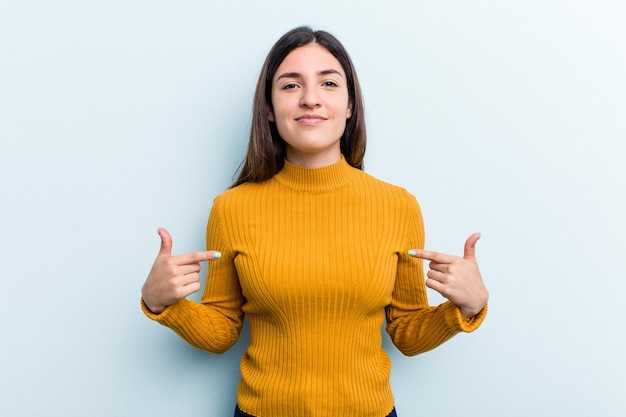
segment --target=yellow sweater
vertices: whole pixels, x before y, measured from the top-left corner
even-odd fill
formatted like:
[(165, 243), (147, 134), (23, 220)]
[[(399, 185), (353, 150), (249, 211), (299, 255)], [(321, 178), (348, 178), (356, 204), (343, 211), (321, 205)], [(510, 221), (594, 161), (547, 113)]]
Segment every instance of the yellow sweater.
[(458, 308), (448, 301), (434, 308), (428, 305), (421, 260), (409, 257), (407, 253), (410, 248), (424, 248), (424, 231), (420, 209), (415, 198), (403, 189), (383, 182), (350, 166), (343, 161), (321, 169), (306, 169), (286, 162), (283, 170), (270, 180), (260, 183), (247, 183), (229, 190), (215, 199), (207, 228), (207, 248), (222, 251), (222, 259), (210, 262), (202, 303), (182, 299), (157, 316), (143, 307), (148, 316), (171, 328), (191, 344), (201, 349), (221, 353), (237, 341), (245, 313), (249, 318), (250, 344), (241, 361), (241, 379), (238, 390), (238, 405), (245, 412), (258, 417), (384, 417), (392, 410), (394, 401), (390, 386), (390, 359), (382, 349), (381, 328), (386, 318), (387, 330), (396, 346), (406, 355), (415, 355), (433, 349), (461, 331), (468, 332), (478, 328), (486, 313), (486, 308), (471, 320), (462, 320)]

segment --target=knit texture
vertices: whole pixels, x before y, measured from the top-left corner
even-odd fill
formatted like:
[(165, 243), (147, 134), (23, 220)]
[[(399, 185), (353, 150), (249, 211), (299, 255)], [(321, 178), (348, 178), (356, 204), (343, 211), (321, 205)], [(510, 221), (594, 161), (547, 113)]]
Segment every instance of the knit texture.
[(385, 322), (393, 343), (406, 355), (415, 355), (433, 349), (458, 333), (472, 331), (480, 325), (486, 313), (486, 308), (473, 319), (462, 319), (458, 308), (448, 301), (434, 308), (428, 305), (422, 261), (408, 256), (408, 249), (424, 247), (424, 230), (420, 209), (415, 198), (404, 189), (383, 182), (350, 166), (343, 159), (339, 163), (319, 169), (306, 169), (286, 162), (283, 170), (271, 179), (260, 183), (246, 183), (227, 191), (215, 199), (207, 230), (207, 249), (222, 251), (222, 258), (211, 262), (201, 303), (183, 300), (154, 315), (143, 305), (148, 316), (171, 328), (192, 345), (213, 352), (223, 352), (236, 343), (245, 315), (249, 318), (250, 344), (241, 361), (241, 378), (238, 391), (238, 405), (245, 412), (258, 417), (384, 417), (395, 406), (389, 380), (391, 366), (389, 356), (383, 351), (381, 329)]

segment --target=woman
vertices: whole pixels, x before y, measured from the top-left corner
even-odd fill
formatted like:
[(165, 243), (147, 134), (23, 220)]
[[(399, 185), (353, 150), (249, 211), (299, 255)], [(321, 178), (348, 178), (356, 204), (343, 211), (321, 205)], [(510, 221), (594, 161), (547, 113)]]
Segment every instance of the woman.
[[(396, 416), (390, 384), (390, 359), (382, 349), (381, 325), (385, 322), (393, 343), (406, 355), (415, 355), (437, 347), (457, 333), (475, 330), (485, 317), (488, 297), (473, 254), (478, 233), (467, 239), (464, 258), (423, 250), (424, 232), (420, 209), (415, 198), (403, 189), (375, 179), (361, 170), (365, 147), (365, 129), (362, 98), (358, 81), (348, 54), (338, 40), (326, 32), (297, 27), (283, 36), (273, 47), (264, 64), (256, 89), (249, 148), (239, 176), (233, 187), (215, 199), (207, 226), (207, 247), (213, 250), (171, 257), (171, 238), (165, 229), (158, 229), (163, 244), (142, 291), (144, 313), (153, 319), (169, 327), (195, 347), (213, 352), (224, 352), (236, 342), (246, 314), (250, 325), (250, 343), (241, 361), (241, 372), (235, 416), (275, 417)], [(199, 288), (200, 261), (211, 260), (201, 304), (184, 299)], [(436, 307), (428, 306), (426, 285), (450, 300)], [(421, 259), (431, 260), (425, 285)]]

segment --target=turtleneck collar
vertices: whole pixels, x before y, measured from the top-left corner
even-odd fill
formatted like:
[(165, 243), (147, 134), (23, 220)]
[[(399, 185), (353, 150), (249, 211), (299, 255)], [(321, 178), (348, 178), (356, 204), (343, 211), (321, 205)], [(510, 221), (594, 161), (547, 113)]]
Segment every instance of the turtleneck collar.
[(319, 168), (306, 168), (295, 165), (285, 160), (284, 166), (280, 172), (273, 177), (280, 184), (297, 191), (315, 193), (325, 192), (345, 185), (352, 181), (358, 173), (358, 169), (350, 166), (342, 155), (341, 160), (334, 164)]

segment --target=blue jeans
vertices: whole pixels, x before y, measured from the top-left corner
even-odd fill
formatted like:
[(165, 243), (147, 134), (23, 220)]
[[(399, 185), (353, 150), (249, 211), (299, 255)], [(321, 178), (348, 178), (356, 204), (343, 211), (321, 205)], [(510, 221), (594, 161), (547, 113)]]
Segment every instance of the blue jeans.
[[(251, 415), (243, 412), (240, 410), (238, 406), (236, 406), (234, 417), (255, 417)], [(397, 417), (397, 415), (394, 407), (388, 416), (385, 417)]]

